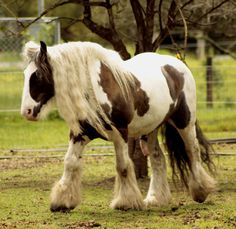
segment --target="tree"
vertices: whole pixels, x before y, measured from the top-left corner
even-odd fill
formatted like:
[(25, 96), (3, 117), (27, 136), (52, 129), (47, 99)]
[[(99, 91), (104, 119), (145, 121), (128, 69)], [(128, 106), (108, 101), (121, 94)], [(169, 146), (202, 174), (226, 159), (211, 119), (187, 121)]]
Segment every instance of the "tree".
[[(200, 29), (207, 32), (211, 28), (219, 27), (219, 20), (227, 22), (229, 20), (224, 20), (224, 15), (228, 15), (233, 20), (232, 9), (234, 9), (236, 3), (232, 0), (201, 0), (197, 1), (191, 0), (116, 0), (55, 0), (52, 4), (48, 4), (45, 10), (42, 14), (29, 24), (21, 24), (23, 28), (27, 28), (31, 24), (35, 22), (45, 15), (52, 15), (59, 9), (63, 9), (63, 13), (67, 6), (72, 4), (77, 7), (77, 16), (75, 8), (71, 12), (73, 16), (60, 16), (60, 20), (64, 22), (64, 31), (69, 32), (75, 25), (82, 24), (90, 31), (112, 45), (115, 50), (119, 52), (123, 59), (129, 59), (132, 54), (128, 51), (127, 44), (133, 44), (135, 48), (134, 54), (145, 52), (155, 52), (166, 38), (170, 37), (173, 44), (181, 59), (185, 59), (185, 50), (187, 46), (188, 31), (191, 29)], [(147, 162), (140, 150), (138, 141), (130, 138), (129, 142), (130, 154), (133, 159), (142, 158), (142, 165), (136, 163), (136, 173), (137, 177), (142, 177), (147, 175)], [(182, 50), (176, 43), (175, 38), (172, 34), (174, 30), (178, 30), (182, 32), (184, 38)]]

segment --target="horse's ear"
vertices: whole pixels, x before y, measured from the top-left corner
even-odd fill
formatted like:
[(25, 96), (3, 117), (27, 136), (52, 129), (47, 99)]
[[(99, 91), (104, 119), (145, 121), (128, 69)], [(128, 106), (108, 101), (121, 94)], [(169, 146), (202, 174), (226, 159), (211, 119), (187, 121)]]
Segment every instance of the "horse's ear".
[(45, 63), (48, 62), (47, 59), (48, 58), (47, 55), (47, 46), (45, 42), (41, 41), (40, 42), (40, 48), (37, 59), (36, 58), (36, 62), (40, 63), (38, 64), (41, 65)]
[(26, 43), (24, 48), (23, 51), (23, 55), (26, 59), (30, 60), (34, 59), (39, 49), (39, 45), (32, 41), (30, 41)]
[(45, 42), (44, 41), (40, 41), (40, 52), (45, 53), (47, 53), (47, 46)]
[(47, 46), (45, 42), (41, 41), (40, 42), (40, 49), (37, 57), (35, 61), (36, 66), (41, 74), (41, 76), (49, 82), (53, 82), (52, 75), (52, 69), (49, 62), (47, 51)]

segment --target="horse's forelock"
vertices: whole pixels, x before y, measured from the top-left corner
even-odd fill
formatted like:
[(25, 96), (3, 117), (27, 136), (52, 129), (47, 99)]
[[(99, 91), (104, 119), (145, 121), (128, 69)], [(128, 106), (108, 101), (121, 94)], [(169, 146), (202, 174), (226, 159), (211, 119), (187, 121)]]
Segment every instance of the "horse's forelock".
[(36, 56), (39, 50), (39, 45), (32, 41), (30, 41), (26, 43), (24, 48), (22, 54), (25, 59), (29, 61), (33, 60)]

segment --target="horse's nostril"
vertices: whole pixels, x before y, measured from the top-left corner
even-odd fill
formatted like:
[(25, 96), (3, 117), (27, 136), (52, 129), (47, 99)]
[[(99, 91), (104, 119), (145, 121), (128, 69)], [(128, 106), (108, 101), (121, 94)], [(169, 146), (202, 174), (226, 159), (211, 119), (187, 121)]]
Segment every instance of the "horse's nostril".
[(27, 109), (27, 115), (30, 115), (32, 110), (31, 109)]

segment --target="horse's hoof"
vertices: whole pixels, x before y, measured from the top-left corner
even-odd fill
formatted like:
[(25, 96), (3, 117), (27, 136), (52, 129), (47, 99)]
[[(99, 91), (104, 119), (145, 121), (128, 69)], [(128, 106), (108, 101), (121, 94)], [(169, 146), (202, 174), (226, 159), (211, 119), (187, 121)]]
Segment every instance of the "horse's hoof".
[(207, 198), (207, 194), (203, 195), (194, 195), (193, 198), (194, 201), (199, 203), (203, 203), (206, 199)]
[(69, 208), (65, 206), (51, 205), (50, 209), (52, 213), (53, 212), (60, 212), (67, 213), (74, 209), (76, 207), (69, 207)]

